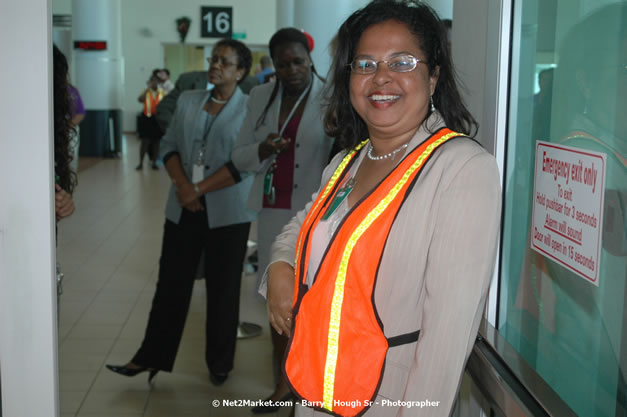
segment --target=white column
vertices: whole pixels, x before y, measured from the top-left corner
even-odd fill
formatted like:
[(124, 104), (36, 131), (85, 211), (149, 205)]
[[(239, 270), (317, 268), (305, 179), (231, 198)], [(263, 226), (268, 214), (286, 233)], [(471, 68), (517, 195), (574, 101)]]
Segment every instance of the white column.
[(294, 0), (276, 0), (276, 15), (277, 13), (276, 22), (277, 30), (282, 28), (294, 26)]
[(294, 26), (305, 30), (314, 37), (315, 46), (311, 56), (318, 72), (321, 76), (326, 76), (332, 60), (330, 55), (329, 44), (346, 18), (357, 9), (366, 5), (370, 1), (366, 0), (300, 0), (296, 2), (294, 10)]
[(101, 157), (119, 155), (122, 150), (122, 120), (124, 84), (124, 60), (122, 55), (121, 32), (121, 0), (72, 0), (73, 23), (72, 27), (73, 41), (98, 42), (106, 42), (105, 49), (97, 50), (74, 49), (74, 79), (83, 101), (86, 112), (85, 118), (81, 124), (81, 132), (83, 139), (80, 144), (80, 155)]
[(2, 75), (4, 82), (3, 93), (0, 97), (0, 153), (3, 157), (0, 166), (0, 189), (2, 193), (0, 208), (0, 372), (3, 416), (53, 417), (59, 415), (56, 312), (56, 288), (54, 268), (54, 198), (52, 129), (52, 59), (51, 10), (50, 0), (0, 1), (0, 48), (3, 62)]
[(120, 0), (72, 0), (72, 28), (74, 41), (103, 41), (107, 43), (106, 50), (100, 51), (86, 51), (78, 49), (74, 51), (76, 85), (80, 91), (86, 110), (102, 110), (121, 109), (124, 84), (124, 63), (122, 55), (121, 36), (121, 5)]

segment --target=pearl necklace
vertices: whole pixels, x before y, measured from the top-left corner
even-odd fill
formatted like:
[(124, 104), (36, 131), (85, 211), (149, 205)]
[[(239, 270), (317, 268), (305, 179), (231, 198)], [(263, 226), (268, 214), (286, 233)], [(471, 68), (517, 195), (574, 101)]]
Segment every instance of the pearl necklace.
[(213, 97), (215, 96), (211, 95), (210, 98), (210, 100), (218, 104), (225, 104), (228, 102), (228, 98), (227, 100), (220, 100)]
[(372, 154), (373, 148), (372, 144), (370, 143), (369, 142), (368, 152), (367, 150), (367, 155), (370, 160), (377, 161), (386, 159), (391, 157), (393, 161), (395, 155), (399, 152), (404, 149), (409, 145), (406, 143), (402, 145), (398, 148), (384, 155), (379, 156), (375, 156)]

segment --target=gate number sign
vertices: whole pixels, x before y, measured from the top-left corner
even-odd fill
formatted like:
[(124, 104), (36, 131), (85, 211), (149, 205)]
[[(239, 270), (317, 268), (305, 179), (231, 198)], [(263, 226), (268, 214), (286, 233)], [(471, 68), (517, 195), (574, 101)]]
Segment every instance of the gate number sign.
[(232, 7), (213, 7), (201, 6), (201, 38), (232, 38), (232, 26), (233, 12)]

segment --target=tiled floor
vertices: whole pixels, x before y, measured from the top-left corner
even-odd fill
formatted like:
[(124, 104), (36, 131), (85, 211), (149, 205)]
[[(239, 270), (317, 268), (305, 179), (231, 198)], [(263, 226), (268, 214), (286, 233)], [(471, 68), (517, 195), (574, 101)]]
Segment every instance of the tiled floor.
[[(204, 283), (197, 281), (183, 338), (173, 373), (159, 373), (151, 386), (147, 383), (146, 373), (130, 378), (117, 375), (104, 368), (105, 363), (123, 364), (129, 360), (141, 343), (155, 287), (164, 218), (163, 213), (169, 182), (165, 169), (153, 172), (146, 163), (142, 172), (135, 171), (139, 141), (133, 136), (127, 134), (123, 156), (119, 159), (106, 159), (81, 171), (75, 195), (76, 213), (59, 224), (57, 257), (65, 275), (64, 290), (60, 303), (59, 351), (60, 404), (62, 417), (120, 417), (251, 416), (249, 407), (213, 407), (213, 400), (231, 399), (240, 400), (265, 398), (272, 391), (271, 348), (264, 302), (254, 293), (255, 275), (243, 275), (240, 319), (263, 325), (263, 333), (260, 337), (238, 340), (235, 368), (224, 386), (214, 387), (209, 381), (204, 359)], [(290, 410), (283, 407), (275, 416), (287, 416)]]

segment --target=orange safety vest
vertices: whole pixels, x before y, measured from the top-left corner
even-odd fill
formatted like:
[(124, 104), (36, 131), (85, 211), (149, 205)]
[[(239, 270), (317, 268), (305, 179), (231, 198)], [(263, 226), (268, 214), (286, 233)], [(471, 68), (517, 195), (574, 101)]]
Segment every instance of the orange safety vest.
[(296, 281), (294, 298), (292, 332), (284, 363), (284, 370), (293, 392), (315, 408), (324, 409), (340, 416), (355, 416), (366, 412), (377, 394), (388, 347), (418, 341), (418, 331), (386, 339), (374, 302), (374, 287), (385, 244), (395, 218), (408, 193), (413, 187), (424, 165), (439, 145), (462, 134), (443, 128), (406, 155), (396, 168), (386, 177), (380, 185), (351, 209), (332, 239), (320, 265), (310, 289), (306, 283), (311, 241), (315, 227), (331, 205), (357, 153), (368, 141), (364, 141), (345, 157), (315, 201), (301, 228), (296, 247), (295, 270)]
[(150, 89), (146, 92), (144, 102), (144, 113), (147, 117), (151, 117), (155, 112), (157, 106), (163, 97), (164, 93), (160, 87), (156, 92)]

